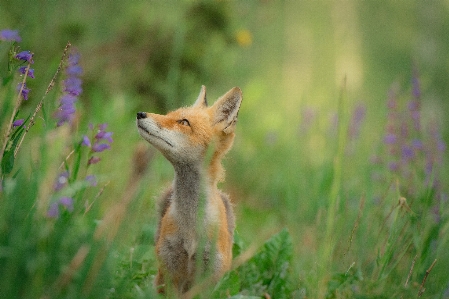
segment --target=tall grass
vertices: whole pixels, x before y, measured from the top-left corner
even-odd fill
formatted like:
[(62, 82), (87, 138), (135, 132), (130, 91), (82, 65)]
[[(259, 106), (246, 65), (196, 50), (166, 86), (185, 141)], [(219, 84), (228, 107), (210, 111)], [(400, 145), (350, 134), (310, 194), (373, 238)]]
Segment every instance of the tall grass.
[[(277, 101), (284, 93), (260, 79), (248, 80), (243, 83), (244, 98), (235, 145), (226, 162), (227, 183), (223, 188), (233, 195), (237, 218), (233, 268), (216, 286), (202, 281), (187, 294), (192, 298), (448, 298), (448, 279), (449, 257), (446, 152), (442, 129), (437, 118), (425, 117), (424, 102), (431, 90), (421, 91), (418, 73), (414, 71), (411, 80), (401, 88), (394, 84), (383, 103), (384, 109), (373, 111), (373, 106), (354, 101), (354, 96), (344, 83), (341, 92), (327, 109), (305, 104), (294, 109)], [(60, 101), (67, 92), (66, 77), (73, 48), (62, 49), (50, 62), (34, 56), (35, 64), (45, 64), (55, 76), (42, 86), (37, 86), (28, 76), (32, 63), (15, 58), (22, 43), (2, 41), (0, 55), (2, 80), (0, 94), (1, 154), (0, 226), (0, 295), (6, 298), (158, 298), (152, 283), (157, 270), (153, 239), (156, 225), (153, 200), (172, 179), (172, 170), (166, 161), (146, 144), (140, 144), (133, 121), (137, 105), (125, 91), (103, 100), (102, 85), (92, 84), (92, 77), (83, 77), (82, 93), (72, 118), (58, 126), (58, 111), (72, 111)], [(158, 41), (171, 40), (170, 65), (162, 65), (166, 75), (149, 94), (157, 98), (151, 105), (160, 110), (167, 109), (164, 99), (175, 108), (200, 77), (215, 71), (215, 64), (209, 70), (201, 62), (204, 56), (191, 58), (188, 54), (196, 47), (185, 37), (195, 31), (199, 21), (192, 16), (192, 23), (175, 35), (159, 36)], [(205, 48), (221, 53), (229, 39), (229, 28), (225, 26), (208, 33), (211, 41)], [(131, 80), (154, 80), (156, 66), (160, 59), (146, 58), (147, 69)], [(151, 43), (132, 41), (136, 48), (152, 51), (157, 47)], [(23, 99), (23, 90), (15, 90), (20, 82), (32, 87), (27, 100)], [(165, 88), (181, 80), (183, 87), (178, 90)], [(206, 73), (183, 76), (193, 70), (189, 67)], [(261, 100), (269, 101), (270, 111), (262, 107)], [(82, 54), (79, 65), (88, 68)], [(383, 117), (374, 124), (368, 123), (379, 115)], [(200, 7), (200, 12), (209, 15), (207, 7)], [(365, 102), (372, 103), (378, 99), (373, 96)], [(182, 65), (192, 58), (195, 64)], [(19, 67), (25, 67), (25, 74), (18, 72)], [(166, 53), (152, 52), (164, 58)]]

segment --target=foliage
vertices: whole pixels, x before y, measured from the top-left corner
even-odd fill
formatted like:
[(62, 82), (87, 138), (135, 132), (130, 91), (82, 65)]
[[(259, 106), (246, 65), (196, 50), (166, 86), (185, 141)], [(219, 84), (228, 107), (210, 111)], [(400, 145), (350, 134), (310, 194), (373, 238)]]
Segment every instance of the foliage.
[[(384, 6), (350, 1), (336, 5), (323, 2), (180, 2), (175, 6), (160, 2), (127, 4), (119, 1), (102, 2), (94, 6), (83, 2), (61, 1), (48, 8), (45, 3), (3, 2), (0, 25), (6, 28), (18, 24), (19, 30), (0, 30), (0, 127), (1, 131), (0, 224), (0, 294), (6, 298), (162, 298), (152, 285), (157, 268), (153, 241), (157, 223), (154, 199), (172, 178), (172, 170), (163, 158), (140, 143), (134, 122), (135, 113), (140, 110), (162, 112), (192, 102), (201, 84), (208, 85), (208, 96), (237, 84), (245, 92), (234, 147), (226, 161), (227, 182), (222, 189), (231, 193), (238, 218), (233, 250), (235, 265), (216, 285), (202, 288), (196, 298), (449, 298), (447, 270), (449, 266), (447, 135), (447, 70), (444, 66), (449, 48), (446, 31), (449, 23), (443, 3), (406, 5), (387, 0)], [(341, 72), (348, 78), (339, 86)]]
[(275, 298), (289, 298), (293, 290), (291, 272), (291, 261), (293, 253), (293, 245), (288, 231), (284, 229), (276, 235), (272, 236), (252, 258), (236, 269), (228, 273), (217, 285), (213, 293), (213, 298), (222, 298), (228, 295), (234, 296), (238, 294), (264, 296), (266, 293)]

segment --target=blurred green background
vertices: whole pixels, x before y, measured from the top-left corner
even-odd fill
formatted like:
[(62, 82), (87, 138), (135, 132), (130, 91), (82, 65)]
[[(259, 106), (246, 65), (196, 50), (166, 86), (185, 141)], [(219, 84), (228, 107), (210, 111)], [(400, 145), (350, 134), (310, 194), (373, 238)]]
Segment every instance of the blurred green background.
[[(402, 100), (412, 93), (412, 79), (418, 75), (422, 95), (420, 99), (423, 124), (436, 122), (444, 140), (448, 140), (449, 76), (449, 1), (116, 1), (16, 1), (0, 0), (0, 28), (18, 29), (22, 38), (21, 49), (34, 51), (36, 79), (28, 83), (34, 99), (24, 103), (24, 109), (32, 111), (54, 73), (65, 45), (69, 40), (82, 54), (83, 92), (78, 110), (83, 117), (78, 130), (84, 131), (88, 122), (107, 122), (114, 138), (112, 150), (104, 154), (103, 163), (98, 169), (108, 183), (100, 202), (105, 210), (122, 196), (131, 173), (134, 149), (142, 142), (135, 127), (135, 115), (139, 110), (163, 113), (194, 101), (202, 84), (206, 85), (210, 102), (236, 85), (244, 91), (234, 147), (224, 162), (227, 177), (222, 189), (231, 194), (237, 215), (237, 230), (246, 244), (258, 244), (283, 227), (288, 227), (293, 239), (295, 251), (295, 278), (313, 294), (322, 294), (311, 286), (321, 286), (314, 281), (324, 279), (323, 267), (344, 272), (352, 263), (351, 258), (342, 255), (356, 221), (361, 197), (365, 198), (364, 223), (361, 228), (355, 256), (363, 257), (364, 265), (374, 262), (378, 230), (370, 226), (370, 209), (378, 208), (378, 228), (397, 198), (390, 195), (388, 205), (376, 207), (376, 198), (389, 190), (389, 180), (379, 183), (373, 179), (373, 157), (383, 153), (383, 140), (387, 123), (387, 100), (390, 89), (398, 90)], [(155, 225), (154, 199), (173, 177), (171, 166), (156, 153), (138, 197), (133, 200), (124, 229), (135, 233), (124, 233), (120, 247), (136, 243), (142, 227)], [(449, 287), (446, 272), (449, 262), (447, 252), (435, 266), (434, 295)], [(342, 133), (350, 124), (353, 111), (360, 106), (366, 110), (358, 138), (349, 141)], [(335, 252), (331, 266), (321, 261), (329, 236), (332, 240), (331, 252)], [(441, 184), (447, 192), (447, 158), (445, 154), (440, 171)], [(415, 277), (418, 282), (434, 256), (421, 260), (420, 273)], [(336, 205), (335, 221), (330, 220), (328, 208)], [(411, 262), (408, 258), (401, 270), (406, 277)]]

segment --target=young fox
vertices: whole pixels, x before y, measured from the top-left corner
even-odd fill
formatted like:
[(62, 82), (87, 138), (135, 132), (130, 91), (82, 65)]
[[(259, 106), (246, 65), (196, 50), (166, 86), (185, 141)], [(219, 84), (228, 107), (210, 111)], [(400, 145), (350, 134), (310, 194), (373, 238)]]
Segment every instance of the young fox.
[(137, 112), (137, 127), (141, 136), (160, 151), (173, 166), (175, 171), (174, 183), (164, 194), (159, 203), (159, 222), (156, 237), (156, 253), (160, 264), (156, 282), (160, 292), (164, 292), (165, 281), (170, 281), (177, 293), (182, 294), (191, 287), (197, 275), (205, 272), (210, 273), (216, 281), (231, 267), (233, 236), (235, 222), (231, 204), (227, 196), (217, 189), (217, 183), (223, 179), (224, 171), (220, 161), (232, 146), (235, 135), (234, 131), (240, 106), (242, 101), (242, 91), (236, 86), (216, 101), (212, 106), (208, 107), (206, 97), (206, 89), (203, 85), (199, 95), (193, 106), (179, 109), (164, 115), (141, 112)]

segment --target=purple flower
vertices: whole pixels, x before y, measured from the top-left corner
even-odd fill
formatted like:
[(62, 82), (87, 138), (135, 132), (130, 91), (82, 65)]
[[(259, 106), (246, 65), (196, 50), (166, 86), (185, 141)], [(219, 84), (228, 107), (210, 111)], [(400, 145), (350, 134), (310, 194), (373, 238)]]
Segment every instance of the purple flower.
[[(30, 88), (29, 90), (26, 86), (26, 83), (19, 83), (17, 87), (17, 91), (20, 92), (21, 92), (22, 97), (24, 100), (28, 100), (28, 95), (29, 97)], [(22, 87), (23, 85), (23, 89)]]
[(80, 76), (82, 74), (83, 70), (80, 65), (71, 65), (73, 66), (68, 66), (66, 70), (66, 74), (70, 76)]
[(75, 108), (72, 109), (68, 110), (59, 109), (54, 115), (58, 120), (57, 125), (58, 127), (63, 125), (65, 123), (71, 123), (74, 117), (73, 113), (75, 112)]
[(110, 145), (108, 144), (97, 144), (99, 143), (92, 145), (92, 151), (95, 152), (101, 152), (105, 150), (110, 149)]
[(61, 197), (59, 200), (59, 204), (63, 206), (68, 210), (66, 211), (72, 212), (74, 210), (73, 199), (69, 197)]
[(410, 112), (411, 119), (412, 119), (415, 130), (418, 131), (420, 130), (420, 106), (421, 106), (419, 101), (418, 98), (417, 98), (410, 100), (408, 104), (408, 108)]
[(104, 123), (99, 125), (99, 130), (102, 131), (106, 130), (106, 129), (108, 125), (107, 123)]
[(61, 126), (65, 123), (71, 123), (74, 117), (76, 111), (75, 104), (78, 99), (78, 97), (82, 92), (82, 80), (78, 77), (82, 72), (82, 68), (78, 65), (79, 59), (79, 54), (73, 50), (72, 53), (69, 54), (65, 71), (66, 79), (62, 81), (62, 85), (63, 94), (60, 99), (60, 105), (58, 109), (54, 114), (54, 116), (57, 120), (57, 126)]
[(24, 119), (18, 119), (13, 122), (13, 127), (18, 127), (23, 125), (24, 121)]
[(349, 128), (349, 135), (350, 139), (354, 139), (358, 137), (361, 125), (365, 117), (366, 111), (366, 107), (361, 103), (360, 102), (354, 110)]
[(28, 62), (32, 64), (34, 63), (33, 59), (32, 59), (34, 54), (32, 52), (28, 51), (21, 51), (23, 52), (18, 53), (15, 57), (20, 60), (22, 60)]
[(76, 96), (70, 95), (71, 94), (67, 94), (63, 95), (60, 99), (60, 101), (61, 105), (68, 104), (72, 104), (73, 106), (77, 100)]
[(97, 181), (95, 176), (93, 175), (90, 175), (86, 176), (86, 181), (93, 187), (97, 186)]
[(413, 158), (414, 157), (414, 153), (413, 149), (409, 146), (404, 145), (402, 148), (402, 158), (405, 160), (409, 160)]
[(105, 140), (111, 143), (113, 142), (112, 137), (112, 132), (99, 131), (96, 135), (95, 138), (99, 141), (101, 140)]
[(78, 96), (82, 93), (82, 89), (81, 86), (82, 82), (80, 78), (70, 76), (65, 80), (63, 82), (64, 87), (64, 91), (71, 95)]
[(67, 171), (60, 173), (58, 177), (56, 179), (53, 187), (54, 191), (58, 191), (60, 190), (67, 185), (69, 176), (69, 172)]
[(96, 156), (92, 156), (88, 161), (88, 165), (95, 164), (97, 163), (102, 159)]
[(387, 134), (384, 138), (384, 141), (385, 143), (390, 145), (396, 143), (397, 139), (396, 135), (391, 133)]
[(446, 145), (444, 141), (440, 139), (440, 140), (437, 141), (437, 147), (438, 151), (443, 152), (446, 150)]
[(398, 171), (399, 169), (399, 164), (396, 162), (390, 162), (389, 165), (388, 164), (390, 170), (394, 172)]
[(418, 139), (414, 139), (412, 142), (412, 144), (413, 148), (417, 150), (421, 150), (423, 149), (423, 145), (422, 141)]
[[(31, 67), (28, 71), (28, 77), (35, 79), (33, 78), (35, 78), (34, 75), (34, 69), (31, 69)], [(27, 66), (24, 66), (20, 67), (18, 71), (20, 72), (18, 73), (25, 74), (26, 72)]]
[(79, 64), (80, 56), (81, 55), (77, 52), (75, 51), (71, 53), (68, 58), (68, 65), (70, 66), (74, 66)]
[[(91, 144), (89, 139), (87, 136), (83, 136), (82, 144), (87, 146), (91, 146), (91, 153), (98, 153), (111, 148), (110, 142), (111, 144), (113, 141), (112, 136), (112, 132), (106, 132), (105, 130), (107, 127), (107, 123), (104, 123), (97, 126), (96, 134), (94, 137), (93, 144)], [(100, 157), (93, 156), (88, 160), (88, 165), (97, 163), (100, 161)], [(93, 131), (96, 130), (92, 124), (89, 124), (89, 129)], [(108, 143), (104, 143), (105, 140)]]
[(21, 38), (19, 35), (18, 30), (5, 29), (0, 31), (0, 40), (5, 41), (12, 41), (21, 42)]
[(59, 207), (58, 202), (55, 202), (51, 203), (49, 208), (47, 212), (47, 217), (52, 218), (58, 218), (59, 216)]
[(83, 139), (81, 144), (88, 147), (91, 147), (91, 143), (89, 138), (85, 135), (84, 134)]

